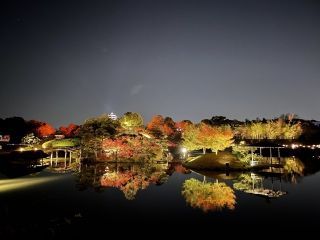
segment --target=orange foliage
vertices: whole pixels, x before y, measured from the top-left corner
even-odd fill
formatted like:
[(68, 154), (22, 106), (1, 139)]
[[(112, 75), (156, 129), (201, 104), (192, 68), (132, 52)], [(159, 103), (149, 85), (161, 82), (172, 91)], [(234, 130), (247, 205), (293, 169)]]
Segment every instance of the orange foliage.
[(79, 127), (79, 126), (72, 123), (70, 123), (67, 127), (63, 126), (62, 125), (59, 129), (63, 135), (65, 135), (67, 137), (71, 137), (75, 135)]
[(162, 158), (162, 147), (159, 141), (155, 141), (154, 139), (149, 139), (142, 136), (135, 136), (137, 137), (129, 136), (123, 136), (116, 139), (112, 139), (108, 138), (102, 141), (102, 149), (106, 152), (106, 156), (105, 160), (112, 159), (116, 157), (119, 159), (135, 159), (137, 160), (143, 158), (151, 158), (149, 159), (158, 158)]
[(174, 132), (174, 131), (171, 127), (166, 124), (163, 126), (163, 133), (168, 136), (172, 135)]
[(186, 168), (181, 164), (177, 164), (179, 165), (175, 165), (174, 168), (175, 172), (183, 174), (187, 174), (190, 173), (190, 170)]
[(144, 189), (149, 185), (149, 181), (143, 176), (131, 171), (127, 171), (123, 172), (118, 172), (120, 173), (113, 172), (105, 174), (101, 179), (101, 186), (106, 187), (114, 187), (120, 189), (128, 200), (133, 200), (139, 189)]
[(154, 136), (159, 137), (165, 135), (165, 136), (169, 136), (173, 134), (175, 129), (174, 128), (174, 121), (170, 118), (168, 118), (164, 119), (163, 116), (159, 115), (154, 115), (151, 120), (147, 125), (147, 130), (151, 132)]
[(224, 183), (205, 183), (198, 180), (192, 178), (185, 181), (183, 185), (182, 195), (184, 196), (187, 202), (191, 207), (196, 208), (201, 208), (204, 212), (211, 211), (220, 211), (225, 208), (232, 210), (235, 208), (236, 201), (236, 197), (233, 190), (228, 186)]
[(159, 115), (154, 115), (156, 116), (153, 116), (151, 120), (147, 125), (147, 129), (150, 131), (154, 129), (162, 128), (162, 127), (164, 124), (164, 120), (163, 116)]
[(192, 124), (193, 123), (191, 123), (188, 121), (179, 121), (181, 122), (176, 122), (175, 126), (178, 131), (184, 132), (187, 127)]
[(41, 126), (38, 127), (36, 131), (39, 137), (44, 137), (52, 135), (57, 131), (49, 124), (47, 123), (42, 123)]

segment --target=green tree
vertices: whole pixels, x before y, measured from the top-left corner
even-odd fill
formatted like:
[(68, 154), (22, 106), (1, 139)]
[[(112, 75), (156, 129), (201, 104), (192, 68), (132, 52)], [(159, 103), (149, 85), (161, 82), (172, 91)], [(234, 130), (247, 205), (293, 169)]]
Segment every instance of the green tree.
[(142, 127), (143, 125), (143, 120), (142, 116), (138, 113), (132, 112), (128, 112), (124, 114), (119, 120), (120, 123), (123, 128), (128, 130), (132, 130), (136, 128)]
[(202, 148), (202, 147), (197, 137), (199, 132), (199, 130), (197, 126), (193, 124), (190, 124), (186, 126), (183, 132), (183, 140), (182, 145), (190, 151), (195, 150)]
[(102, 149), (102, 141), (106, 138), (107, 138), (111, 137), (115, 135), (119, 126), (119, 122), (111, 119), (106, 115), (101, 115), (101, 116), (93, 118), (86, 120), (84, 124), (80, 127), (79, 133), (79, 137), (81, 137), (81, 143), (83, 150), (87, 153), (94, 153), (96, 158), (97, 156), (98, 151)]
[(249, 122), (242, 126), (238, 127), (235, 131), (241, 138), (246, 139), (295, 139), (299, 137), (302, 133), (302, 128), (300, 122), (294, 124), (291, 118), (286, 121), (282, 118), (277, 118), (279, 119), (270, 120), (263, 122)]
[[(233, 145), (232, 148), (232, 152), (235, 156), (236, 154), (237, 159), (244, 163), (249, 164), (249, 163), (252, 159), (252, 158), (256, 160), (260, 160), (261, 158), (262, 157), (253, 152), (257, 150), (257, 148), (250, 147), (242, 145)], [(252, 149), (252, 154), (251, 152)]]
[(247, 174), (241, 174), (235, 181), (234, 179), (233, 188), (240, 191), (244, 191), (249, 190), (253, 188), (253, 180), (250, 175), (250, 174), (245, 173)]

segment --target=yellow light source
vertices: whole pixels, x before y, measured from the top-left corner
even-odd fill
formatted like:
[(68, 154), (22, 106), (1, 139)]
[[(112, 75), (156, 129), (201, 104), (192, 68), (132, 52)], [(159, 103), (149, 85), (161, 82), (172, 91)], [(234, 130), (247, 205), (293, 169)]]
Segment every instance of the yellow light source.
[(24, 151), (24, 148), (20, 147), (19, 150), (20, 152)]
[(296, 147), (299, 147), (299, 145), (293, 144), (291, 146), (292, 149), (298, 148)]
[(188, 152), (187, 151), (187, 150), (184, 146), (182, 149), (181, 147), (181, 152), (184, 153)]

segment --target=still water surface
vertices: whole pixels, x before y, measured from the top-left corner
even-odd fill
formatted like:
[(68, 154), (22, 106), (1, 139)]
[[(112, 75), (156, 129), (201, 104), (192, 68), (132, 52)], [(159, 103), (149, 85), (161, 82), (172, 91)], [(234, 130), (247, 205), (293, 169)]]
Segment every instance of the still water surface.
[[(290, 225), (292, 229), (309, 229), (317, 226), (320, 215), (320, 193), (319, 189), (320, 173), (317, 169), (308, 170), (308, 166), (301, 162), (288, 168), (260, 174), (244, 173), (232, 173), (196, 172), (183, 168), (180, 163), (170, 164), (101, 164), (77, 166), (74, 171), (66, 172), (61, 172), (48, 168), (32, 174), (8, 179), (5, 174), (0, 174), (0, 236), (41, 236), (50, 238), (104, 232), (106, 227), (135, 225), (160, 227), (177, 226), (229, 226), (245, 228), (264, 228), (268, 226), (272, 228), (281, 228), (282, 224)], [(211, 186), (217, 183), (226, 183), (225, 189), (232, 193), (222, 198), (213, 194), (224, 194), (224, 192), (208, 192)], [(282, 195), (274, 198), (249, 193), (254, 189), (269, 189), (269, 193)], [(191, 182), (197, 185), (191, 185), (190, 179), (196, 179)]]

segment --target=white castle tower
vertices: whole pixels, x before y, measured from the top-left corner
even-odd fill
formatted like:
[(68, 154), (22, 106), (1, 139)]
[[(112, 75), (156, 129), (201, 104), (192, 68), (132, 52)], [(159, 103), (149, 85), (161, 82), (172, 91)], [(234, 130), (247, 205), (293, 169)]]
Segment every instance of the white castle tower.
[(113, 120), (117, 120), (118, 116), (117, 118), (117, 114), (116, 116), (112, 111), (109, 115), (108, 113), (108, 117)]

